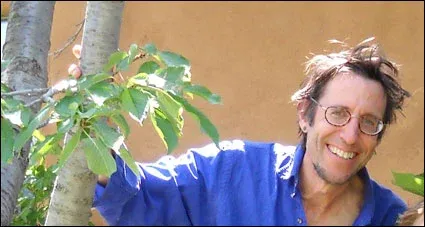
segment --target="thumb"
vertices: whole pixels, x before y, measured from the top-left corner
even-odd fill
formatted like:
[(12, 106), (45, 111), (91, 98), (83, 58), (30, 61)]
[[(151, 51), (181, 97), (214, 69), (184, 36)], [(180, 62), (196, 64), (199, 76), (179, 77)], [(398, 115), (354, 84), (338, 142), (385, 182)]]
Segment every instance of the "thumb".
[(82, 48), (80, 44), (77, 44), (73, 46), (72, 51), (74, 55), (77, 59), (80, 59), (81, 55), (81, 48)]
[(81, 75), (82, 73), (80, 67), (79, 67), (75, 64), (71, 64), (69, 68), (68, 69), (68, 73), (75, 77), (77, 80)]

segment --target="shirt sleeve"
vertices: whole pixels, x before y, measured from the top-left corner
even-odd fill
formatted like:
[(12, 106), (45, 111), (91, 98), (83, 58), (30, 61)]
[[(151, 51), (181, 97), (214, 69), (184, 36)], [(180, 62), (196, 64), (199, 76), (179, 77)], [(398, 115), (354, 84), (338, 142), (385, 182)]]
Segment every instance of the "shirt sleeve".
[(400, 214), (407, 210), (407, 206), (405, 202), (401, 198), (400, 196), (396, 194), (391, 190), (375, 182), (375, 191), (376, 189), (375, 196), (376, 196), (375, 201), (376, 201), (374, 215), (374, 221), (372, 221), (372, 225), (387, 226), (395, 226), (398, 218)]
[(178, 158), (170, 156), (165, 156), (155, 163), (149, 164), (138, 164), (140, 177), (135, 175), (120, 157), (116, 156), (117, 171), (111, 177), (106, 187), (98, 184), (95, 191), (94, 206), (110, 225), (192, 225), (193, 222), (198, 223), (200, 218), (208, 224), (208, 213), (214, 213), (214, 187), (211, 182), (217, 182), (218, 175), (216, 170), (221, 169), (220, 174), (226, 173), (224, 166), (230, 166), (238, 158), (234, 155), (226, 158), (216, 157), (220, 150), (211, 144), (199, 149), (193, 149)]
[(395, 196), (394, 199), (394, 203), (391, 204), (385, 216), (384, 217), (383, 222), (380, 224), (383, 226), (395, 226), (398, 218), (399, 216), (400, 215), (407, 210), (407, 205), (399, 198)]

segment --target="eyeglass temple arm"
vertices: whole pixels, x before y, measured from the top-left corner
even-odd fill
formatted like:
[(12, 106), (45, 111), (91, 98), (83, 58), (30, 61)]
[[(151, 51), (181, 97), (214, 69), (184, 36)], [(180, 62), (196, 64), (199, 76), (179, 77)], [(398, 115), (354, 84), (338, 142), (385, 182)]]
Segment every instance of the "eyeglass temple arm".
[(317, 102), (314, 98), (310, 97), (310, 99), (320, 107), (325, 110), (327, 109), (327, 108), (323, 106), (319, 103), (318, 104), (318, 100)]

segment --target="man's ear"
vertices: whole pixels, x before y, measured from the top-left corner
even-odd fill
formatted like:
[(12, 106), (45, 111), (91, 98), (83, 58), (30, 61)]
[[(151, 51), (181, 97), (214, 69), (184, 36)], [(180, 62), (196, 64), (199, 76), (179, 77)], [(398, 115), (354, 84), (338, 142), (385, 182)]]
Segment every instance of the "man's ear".
[(305, 131), (308, 127), (309, 126), (307, 114), (307, 109), (310, 103), (309, 101), (304, 99), (305, 100), (300, 101), (297, 105), (297, 109), (298, 121), (299, 126), (305, 133)]

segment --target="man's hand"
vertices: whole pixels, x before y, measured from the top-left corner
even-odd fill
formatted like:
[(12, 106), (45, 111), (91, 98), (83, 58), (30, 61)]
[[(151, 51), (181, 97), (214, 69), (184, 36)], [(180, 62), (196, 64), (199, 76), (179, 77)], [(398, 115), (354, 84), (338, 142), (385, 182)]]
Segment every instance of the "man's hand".
[[(68, 73), (71, 75), (72, 75), (77, 79), (83, 74), (78, 62), (78, 66), (77, 64), (71, 64), (68, 69)], [(79, 60), (81, 56), (81, 45), (77, 44), (72, 48), (72, 51), (75, 57)], [(98, 178), (98, 183), (104, 186), (106, 186), (108, 182), (109, 178), (105, 176), (99, 175)], [(113, 151), (111, 149), (111, 155)]]
[[(72, 75), (76, 78), (78, 79), (81, 75), (82, 73), (80, 66), (79, 68), (79, 62), (77, 66), (77, 64), (71, 64), (69, 68), (68, 69), (68, 73)], [(77, 44), (73, 47), (72, 51), (75, 57), (79, 60), (81, 56), (81, 45)]]

